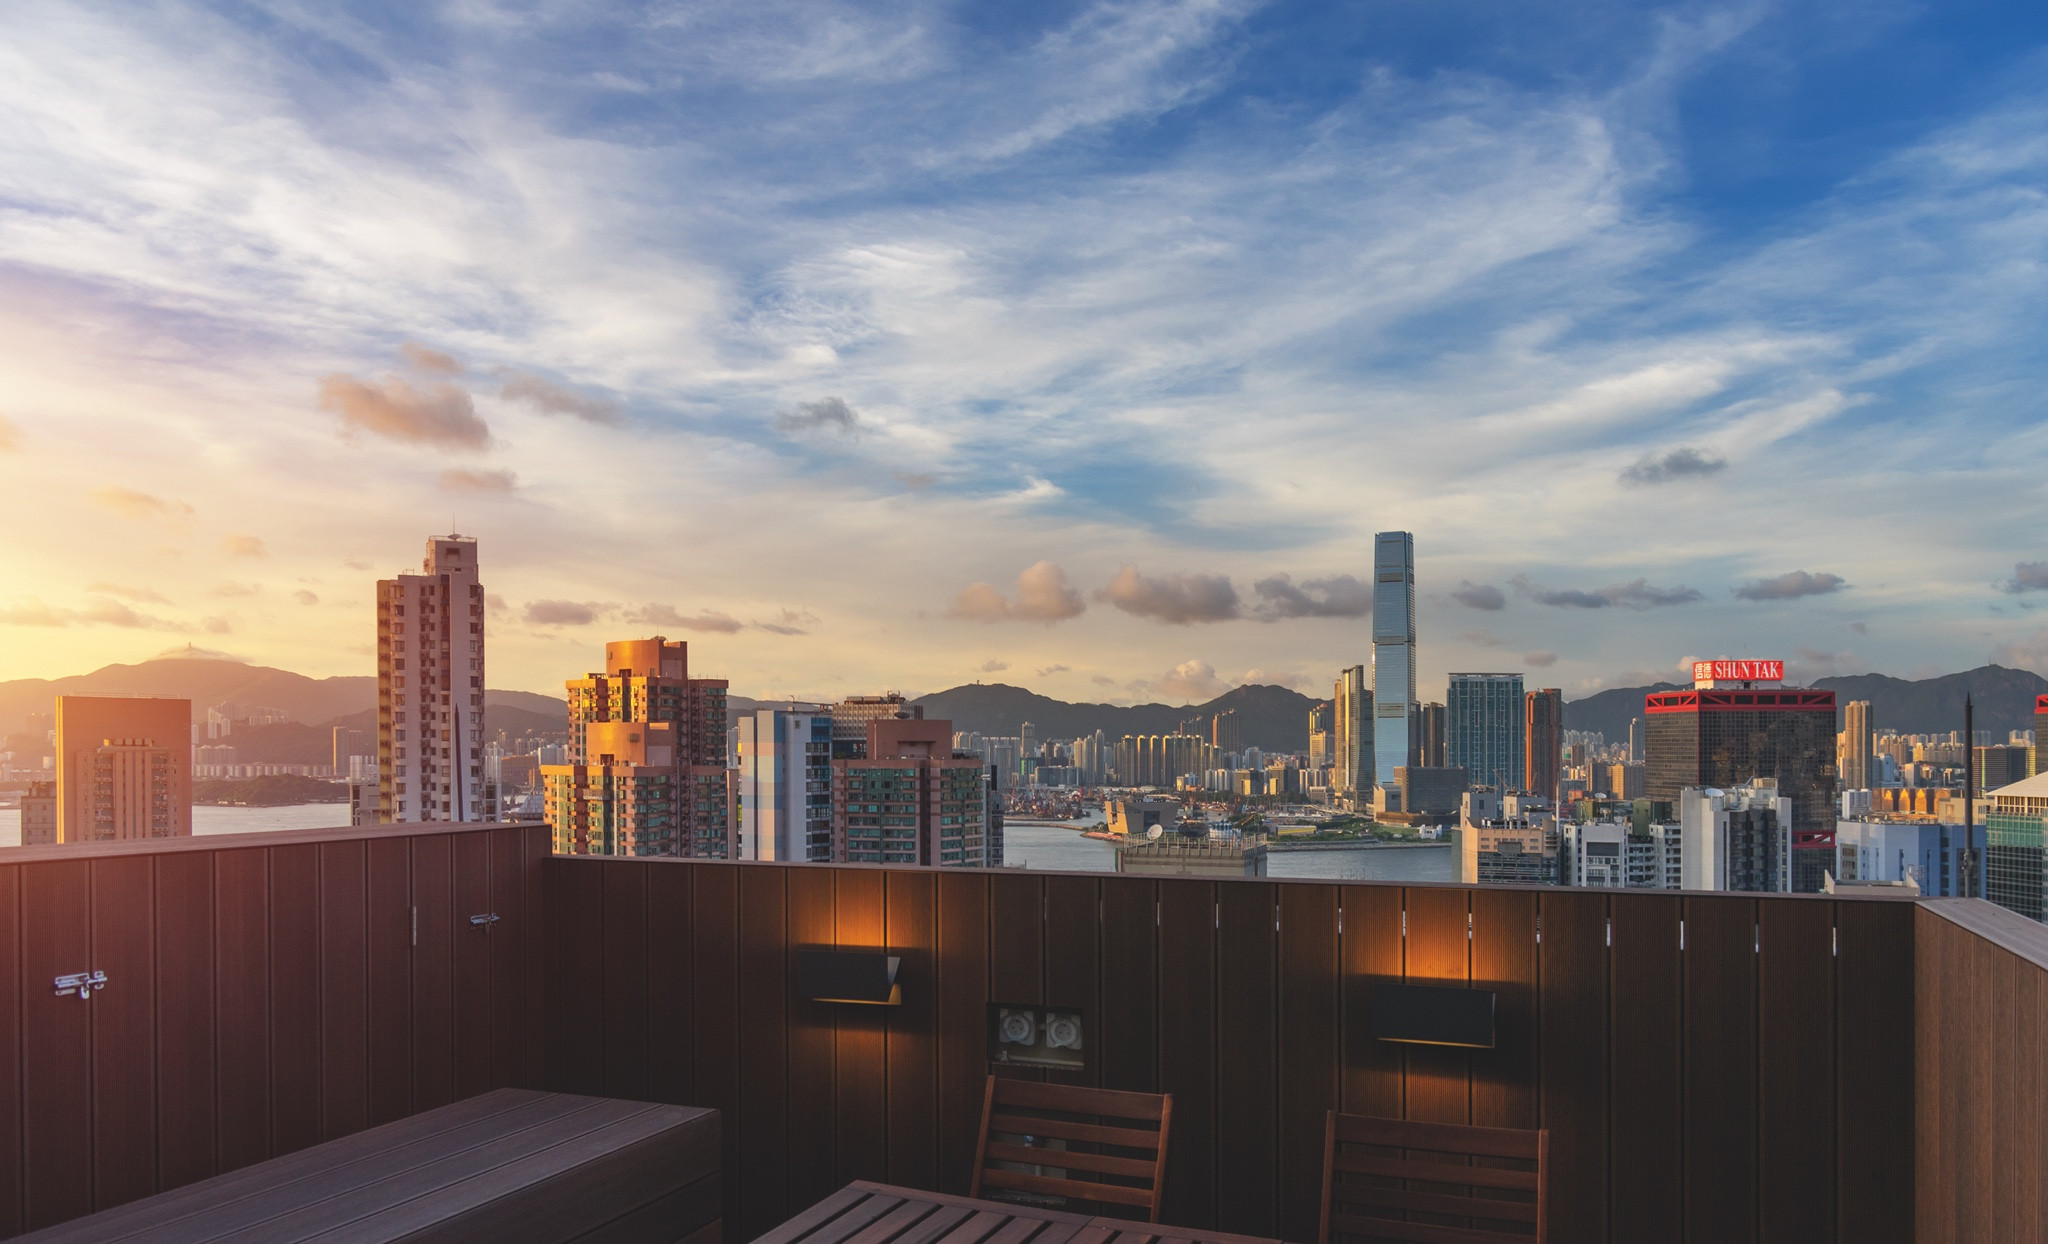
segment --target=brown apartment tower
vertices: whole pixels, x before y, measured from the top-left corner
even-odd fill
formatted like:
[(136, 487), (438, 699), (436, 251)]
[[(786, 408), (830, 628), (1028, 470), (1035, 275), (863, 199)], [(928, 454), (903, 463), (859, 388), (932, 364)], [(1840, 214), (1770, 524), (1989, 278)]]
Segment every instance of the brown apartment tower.
[(986, 825), (988, 802), (981, 758), (952, 750), (953, 722), (941, 719), (877, 719), (866, 722), (865, 756), (832, 760), (832, 855), (833, 861), (977, 867), (989, 866), (995, 839)]
[(421, 572), (378, 581), (376, 594), (378, 679), (377, 738), (380, 822), (476, 822), (496, 819), (484, 774), (485, 594), (478, 577), (477, 541), (451, 534), (428, 539)]
[(56, 700), (57, 808), (56, 840), (61, 843), (143, 840), (191, 835), (191, 702), (185, 699), (60, 696)]
[(1547, 688), (1526, 693), (1524, 733), (1525, 757), (1524, 790), (1549, 800), (1555, 808), (1558, 797), (1563, 728), (1562, 698), (1561, 689)]
[(737, 844), (736, 775), (725, 764), (728, 682), (689, 677), (687, 643), (655, 638), (606, 643), (604, 671), (566, 682), (569, 736), (567, 764), (540, 766), (546, 818), (553, 828), (556, 853), (734, 858)]

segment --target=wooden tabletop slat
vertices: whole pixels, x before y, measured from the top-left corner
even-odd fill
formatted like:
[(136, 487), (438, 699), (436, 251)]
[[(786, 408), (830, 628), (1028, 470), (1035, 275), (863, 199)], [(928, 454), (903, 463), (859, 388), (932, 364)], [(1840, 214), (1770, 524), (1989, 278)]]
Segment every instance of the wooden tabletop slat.
[(753, 1244), (1279, 1244), (1275, 1241), (1218, 1233), (1198, 1232), (1109, 1217), (1092, 1217), (1028, 1204), (965, 1198), (857, 1180), (758, 1240)]

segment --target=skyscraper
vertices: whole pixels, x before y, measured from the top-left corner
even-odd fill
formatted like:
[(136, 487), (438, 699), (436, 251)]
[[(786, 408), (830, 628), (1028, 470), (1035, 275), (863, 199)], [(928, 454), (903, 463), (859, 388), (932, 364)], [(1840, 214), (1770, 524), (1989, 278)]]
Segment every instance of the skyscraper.
[(191, 835), (191, 701), (183, 699), (58, 696), (56, 703), (56, 843), (138, 840)]
[(1870, 719), (1871, 704), (1867, 701), (1850, 701), (1844, 707), (1844, 736), (1841, 760), (1841, 785), (1843, 790), (1859, 790), (1871, 788), (1870, 772), (1872, 733)]
[(1446, 701), (1446, 758), (1449, 766), (1465, 768), (1471, 786), (1489, 786), (1498, 791), (1506, 792), (1520, 786), (1525, 768), (1524, 720), (1525, 704), (1521, 673), (1454, 673), (1449, 676)]
[(604, 671), (566, 682), (569, 727), (568, 764), (541, 766), (547, 818), (554, 829), (555, 851), (562, 854), (664, 855), (731, 858), (737, 838), (734, 771), (726, 768), (727, 681), (689, 677), (686, 643), (656, 638), (606, 643)]
[(831, 860), (831, 759), (833, 722), (829, 712), (762, 708), (738, 720), (738, 771), (739, 859), (824, 862)]
[(1243, 748), (1241, 718), (1234, 708), (1215, 714), (1210, 723), (1210, 743), (1218, 754), (1241, 752)]
[(1526, 693), (1524, 727), (1525, 749), (1523, 789), (1549, 800), (1555, 806), (1557, 798), (1563, 722), (1561, 689), (1547, 688)]
[(451, 535), (428, 539), (422, 572), (377, 582), (379, 816), (382, 822), (487, 821), (495, 816), (486, 799), (483, 752), (484, 668), (484, 590), (479, 581), (475, 539)]
[(1309, 764), (1312, 769), (1329, 768), (1333, 761), (1334, 741), (1334, 704), (1329, 701), (1319, 701), (1312, 705), (1308, 714)]
[(976, 867), (1001, 866), (1000, 843), (987, 831), (986, 778), (979, 758), (951, 751), (952, 722), (941, 719), (875, 717), (865, 724), (866, 738), (860, 758), (834, 758), (831, 767), (832, 857), (833, 861)]
[(1333, 788), (1339, 797), (1370, 799), (1375, 779), (1374, 755), (1375, 721), (1373, 692), (1367, 688), (1367, 672), (1365, 666), (1353, 666), (1342, 671), (1334, 689), (1335, 736), (1332, 781)]
[(1416, 620), (1414, 598), (1414, 549), (1410, 532), (1382, 532), (1375, 536), (1373, 624), (1373, 767), (1380, 780), (1392, 781), (1394, 770), (1416, 762), (1411, 737), (1411, 716), (1416, 704)]
[(1443, 703), (1430, 702), (1420, 705), (1416, 717), (1420, 724), (1415, 750), (1419, 766), (1430, 768), (1446, 767), (1446, 707)]

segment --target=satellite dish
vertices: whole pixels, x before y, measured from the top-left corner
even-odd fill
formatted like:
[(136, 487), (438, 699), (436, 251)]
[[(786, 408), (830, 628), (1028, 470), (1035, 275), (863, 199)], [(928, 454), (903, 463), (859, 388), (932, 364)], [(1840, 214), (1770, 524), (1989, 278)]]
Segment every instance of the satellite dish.
[(1149, 840), (1156, 841), (1163, 836), (1164, 831), (1161, 825), (1155, 824), (1146, 831), (1146, 836)]

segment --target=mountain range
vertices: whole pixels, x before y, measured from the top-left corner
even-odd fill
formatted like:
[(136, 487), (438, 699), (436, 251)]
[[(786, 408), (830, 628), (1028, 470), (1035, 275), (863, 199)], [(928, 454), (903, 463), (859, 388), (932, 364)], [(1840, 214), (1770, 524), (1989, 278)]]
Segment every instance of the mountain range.
[(1016, 735), (1027, 720), (1038, 739), (1070, 739), (1102, 730), (1112, 741), (1125, 734), (1171, 734), (1184, 721), (1201, 719), (1206, 734), (1208, 718), (1226, 711), (1236, 711), (1242, 744), (1271, 752), (1305, 751), (1308, 744), (1307, 713), (1316, 700), (1290, 689), (1271, 685), (1243, 685), (1200, 705), (1177, 707), (1154, 703), (1126, 707), (1097, 703), (1076, 704), (1052, 699), (1012, 685), (998, 684), (969, 684), (917, 698), (927, 717), (952, 719), (956, 731), (971, 731), (989, 735)]

